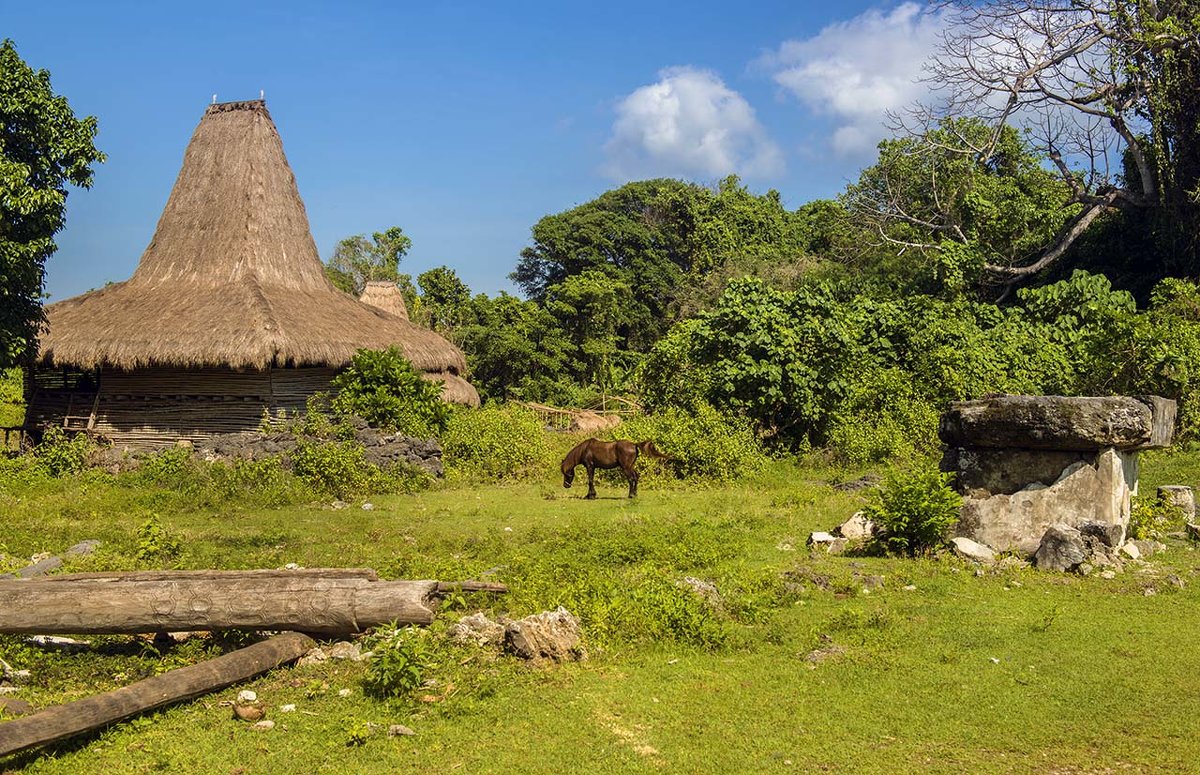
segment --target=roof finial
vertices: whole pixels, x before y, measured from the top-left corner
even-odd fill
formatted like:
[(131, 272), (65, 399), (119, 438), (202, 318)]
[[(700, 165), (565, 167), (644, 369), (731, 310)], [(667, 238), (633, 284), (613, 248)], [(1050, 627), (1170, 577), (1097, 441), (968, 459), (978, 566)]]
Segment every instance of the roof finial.
[(212, 104), (216, 104), (217, 102), (217, 95), (214, 93), (212, 96)]
[(265, 98), (265, 90), (261, 89), (260, 90), (260, 100), (266, 99)]

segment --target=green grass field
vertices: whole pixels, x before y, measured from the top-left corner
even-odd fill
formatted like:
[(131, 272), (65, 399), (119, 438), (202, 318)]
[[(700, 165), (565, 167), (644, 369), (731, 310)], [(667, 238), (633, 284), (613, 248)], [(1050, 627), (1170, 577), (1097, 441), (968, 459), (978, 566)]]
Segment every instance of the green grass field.
[[(369, 566), (395, 578), (494, 578), (510, 584), (510, 594), (493, 600), (474, 596), (441, 613), (432, 631), (437, 662), (425, 672), (430, 683), (412, 696), (383, 702), (363, 694), (364, 664), (340, 662), (279, 670), (249, 684), (267, 704), (276, 728), (261, 733), (229, 718), (236, 687), (50, 749), (0, 760), (0, 769), (47, 773), (176, 771), (230, 773), (539, 772), (1184, 772), (1200, 762), (1200, 739), (1191, 735), (1200, 711), (1200, 557), (1182, 541), (1146, 566), (1109, 580), (1019, 570), (976, 572), (971, 565), (949, 557), (922, 559), (810, 556), (803, 545), (809, 531), (832, 528), (864, 502), (828, 486), (836, 472), (780, 462), (755, 481), (713, 488), (644, 482), (640, 499), (625, 500), (622, 485), (606, 482), (596, 502), (551, 480), (511, 485), (456, 485), (417, 494), (371, 498), (374, 509), (311, 506), (264, 509), (221, 503), (198, 506), (194, 492), (131, 486), (96, 474), (0, 490), (4, 550), (13, 560), (97, 537), (105, 543), (95, 556), (75, 561), (70, 570), (153, 567)], [(46, 653), (15, 638), (0, 638), (0, 659), (33, 673), (18, 696), (39, 707), (92, 694), (231, 648), (232, 644), (199, 638), (161, 651), (146, 640), (91, 637), (95, 648), (78, 654)], [(534, 667), (488, 650), (451, 644), (442, 637), (448, 624), (475, 607), (516, 617), (562, 605), (582, 617), (590, 658), (580, 663)], [(1200, 484), (1200, 454), (1146, 456), (1142, 488), (1164, 483)], [(686, 575), (716, 583), (725, 603), (716, 611), (676, 585)], [(412, 737), (361, 736), (368, 724), (411, 726)], [(151, 518), (166, 534), (139, 547), (138, 528)]]

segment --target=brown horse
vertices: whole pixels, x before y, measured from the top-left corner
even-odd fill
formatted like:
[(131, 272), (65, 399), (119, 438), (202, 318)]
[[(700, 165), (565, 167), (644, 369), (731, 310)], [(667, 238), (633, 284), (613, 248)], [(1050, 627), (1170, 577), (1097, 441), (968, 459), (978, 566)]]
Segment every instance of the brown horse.
[(597, 495), (594, 485), (594, 472), (596, 468), (609, 469), (620, 467), (629, 482), (628, 498), (636, 497), (639, 476), (635, 467), (639, 454), (665, 459), (671, 459), (657, 450), (652, 441), (636, 442), (622, 440), (607, 442), (589, 438), (576, 446), (565, 457), (561, 465), (564, 488), (570, 488), (573, 482), (576, 467), (583, 464), (588, 474), (588, 488), (587, 499), (595, 499)]

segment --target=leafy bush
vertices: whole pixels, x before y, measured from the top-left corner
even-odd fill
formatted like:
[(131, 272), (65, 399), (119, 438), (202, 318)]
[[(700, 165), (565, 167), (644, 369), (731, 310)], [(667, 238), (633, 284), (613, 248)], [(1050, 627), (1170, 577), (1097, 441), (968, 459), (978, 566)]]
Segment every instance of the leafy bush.
[(616, 427), (611, 434), (616, 438), (638, 441), (652, 440), (659, 450), (673, 459), (672, 465), (681, 475), (727, 481), (755, 474), (761, 470), (766, 461), (762, 446), (749, 422), (725, 416), (708, 404), (698, 403), (689, 410), (673, 407), (651, 414), (634, 417)]
[(331, 403), (335, 412), (342, 415), (358, 415), (374, 426), (424, 438), (438, 436), (445, 430), (450, 414), (450, 407), (441, 400), (441, 386), (427, 380), (410, 364), (396, 346), (383, 351), (359, 350), (348, 367), (331, 382), (338, 393)]
[(871, 501), (865, 509), (866, 515), (880, 529), (879, 540), (889, 552), (915, 555), (935, 547), (943, 541), (947, 532), (958, 520), (962, 499), (949, 485), (952, 474), (943, 474), (931, 466), (911, 470), (892, 470), (886, 477), (881, 487), (871, 493)]
[(182, 548), (182, 543), (177, 537), (167, 531), (156, 517), (152, 517), (140, 525), (136, 532), (137, 544), (136, 555), (138, 560), (144, 563), (162, 563), (169, 562), (177, 558)]
[(405, 696), (421, 686), (425, 673), (434, 666), (434, 650), (430, 642), (431, 635), (428, 630), (415, 627), (398, 627), (394, 624), (375, 633), (364, 644), (373, 654), (368, 664), (367, 674), (364, 681), (367, 692), (377, 697), (386, 698)]
[(40, 444), (35, 448), (34, 455), (38, 462), (50, 476), (61, 476), (80, 472), (85, 468), (87, 457), (93, 446), (85, 434), (69, 435), (59, 426), (48, 426)]
[(23, 387), (22, 371), (18, 368), (0, 370), (0, 426), (14, 426), (20, 424), (24, 416)]
[(929, 446), (937, 443), (938, 410), (926, 398), (917, 394), (910, 375), (897, 368), (869, 371), (853, 384), (845, 402), (836, 412), (829, 434), (829, 442), (840, 458), (854, 466), (928, 451)]
[(478, 409), (459, 409), (453, 412), (441, 440), (447, 468), (456, 475), (477, 476), (488, 479), (503, 479), (527, 476), (553, 466), (555, 462), (538, 414), (527, 408), (513, 404), (490, 404)]
[(1167, 533), (1176, 530), (1182, 530), (1187, 517), (1181, 508), (1155, 495), (1133, 496), (1129, 528), (1130, 538), (1139, 539), (1160, 538)]

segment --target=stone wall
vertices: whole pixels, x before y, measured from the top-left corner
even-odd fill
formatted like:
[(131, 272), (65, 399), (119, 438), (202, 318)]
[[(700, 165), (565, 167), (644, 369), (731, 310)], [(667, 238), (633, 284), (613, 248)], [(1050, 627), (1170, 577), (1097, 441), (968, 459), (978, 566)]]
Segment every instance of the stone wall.
[(1000, 550), (1016, 550), (1032, 555), (1048, 528), (1057, 524), (1076, 527), (1091, 523), (1114, 526), (1123, 538), (1130, 516), (1131, 496), (1137, 493), (1138, 450), (1168, 446), (1174, 433), (1176, 402), (1158, 397), (1001, 396), (953, 404), (942, 418), (939, 434), (946, 447), (942, 468), (956, 473), (956, 486), (965, 498), (956, 534)]

